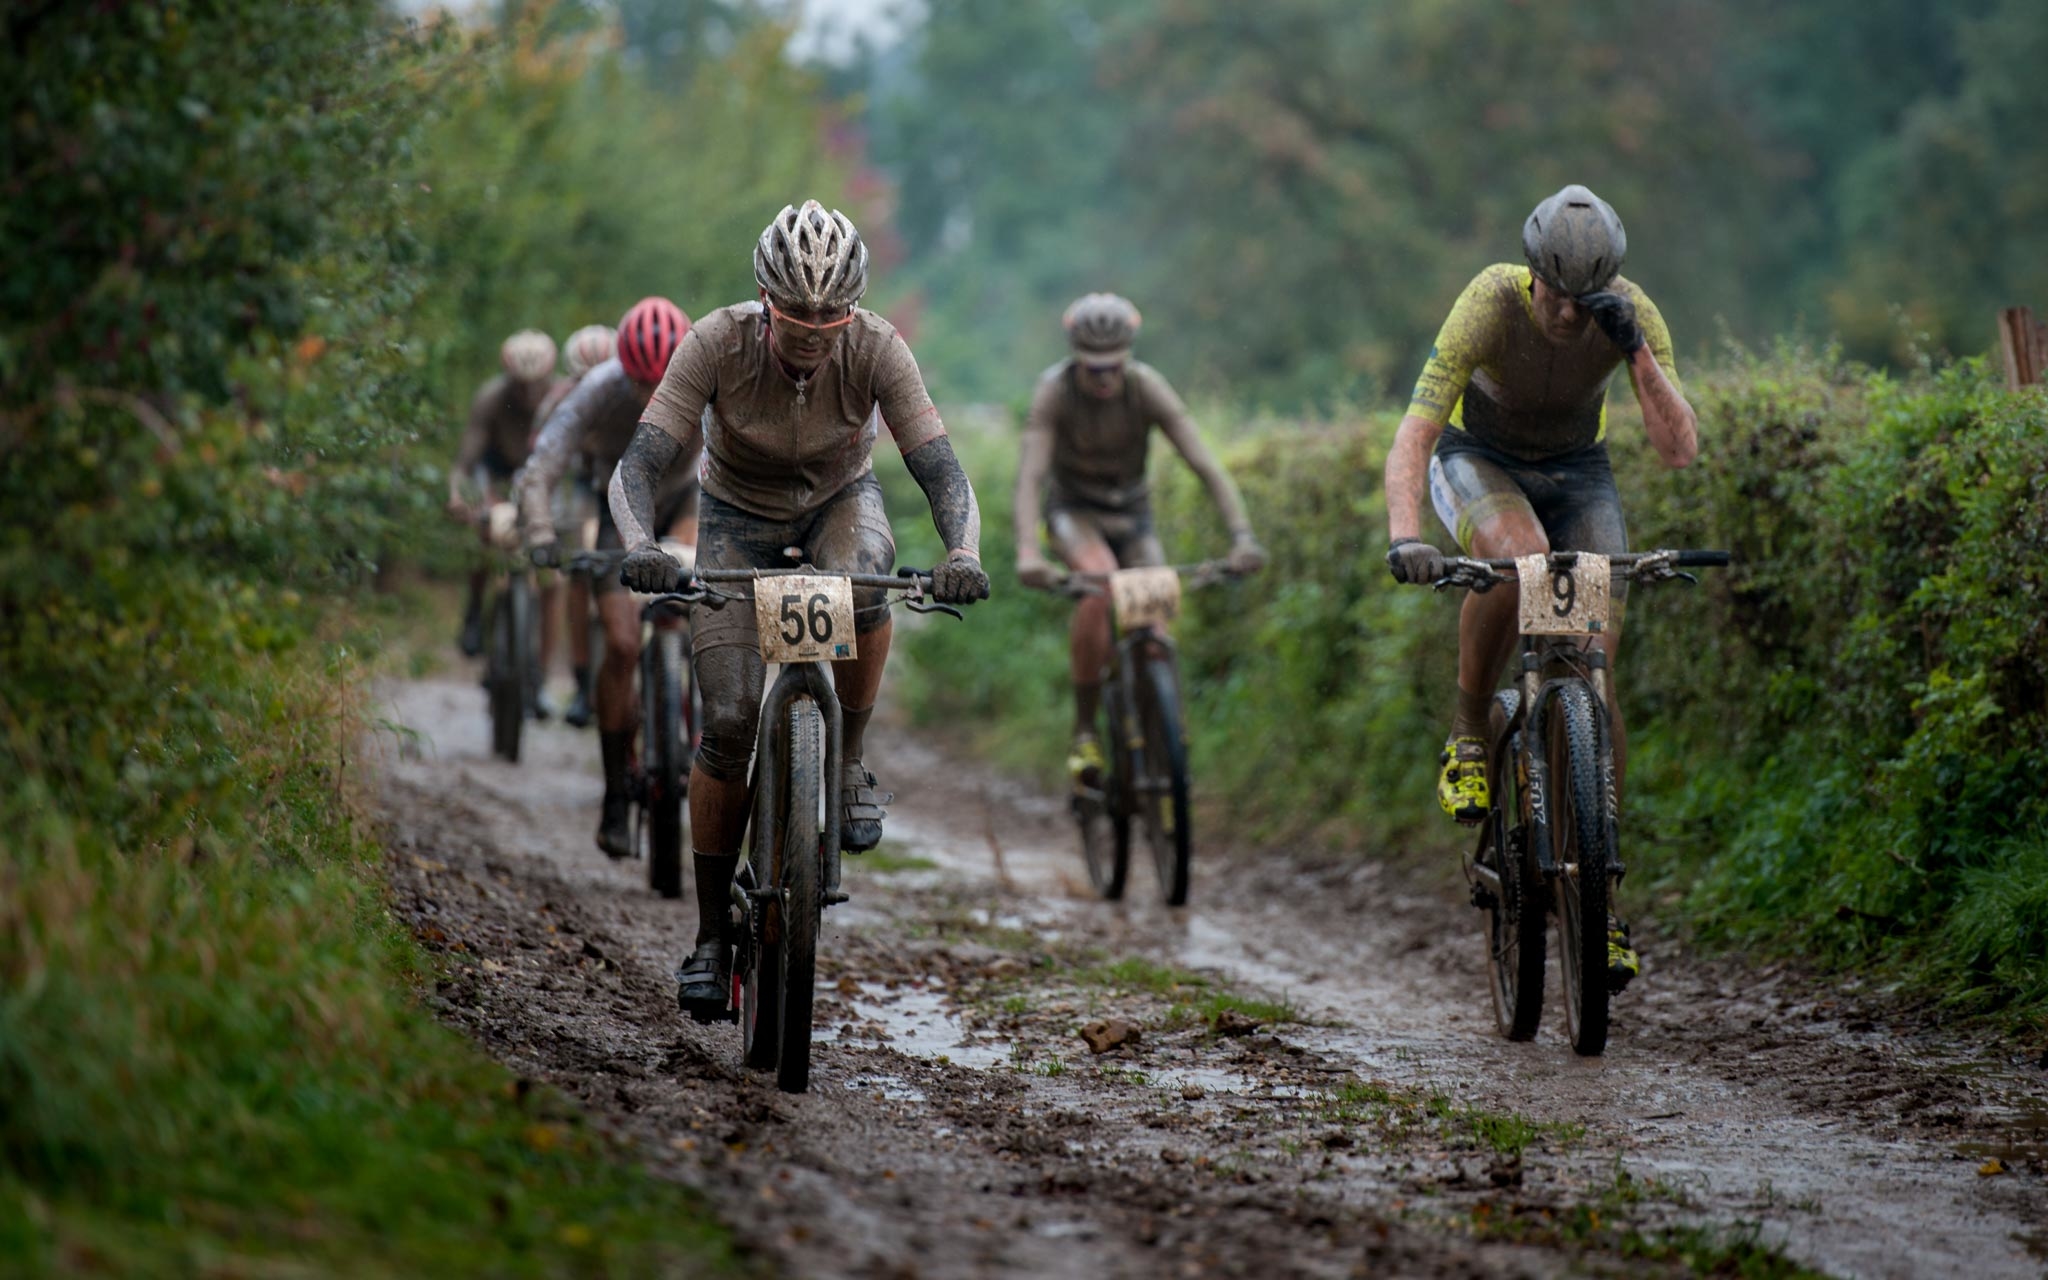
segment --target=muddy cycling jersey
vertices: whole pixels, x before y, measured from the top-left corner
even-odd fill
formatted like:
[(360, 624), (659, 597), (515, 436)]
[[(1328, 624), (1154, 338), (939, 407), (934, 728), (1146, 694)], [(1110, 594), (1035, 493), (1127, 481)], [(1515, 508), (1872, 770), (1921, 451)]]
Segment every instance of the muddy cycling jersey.
[(742, 510), (773, 520), (794, 520), (816, 510), (872, 470), (872, 451), (879, 434), (876, 409), (904, 455), (946, 433), (908, 346), (885, 319), (858, 308), (826, 362), (799, 379), (787, 371), (771, 352), (765, 310), (756, 301), (717, 310), (696, 323), (680, 344), (642, 419), (679, 442), (701, 423), (706, 459), (703, 478), (704, 491)]
[(551, 379), (523, 384), (502, 373), (483, 384), (472, 401), (467, 426), (459, 444), (453, 469), (456, 475), (466, 475), (480, 464), (495, 477), (508, 477), (527, 460), (537, 407), (554, 388)]
[[(1623, 359), (1610, 340), (1590, 321), (1576, 338), (1559, 343), (1542, 331), (1533, 310), (1532, 273), (1525, 264), (1496, 264), (1479, 273), (1460, 296), (1441, 329), (1424, 370), (1415, 387), (1408, 413), (1436, 424), (1460, 428), (1485, 445), (1526, 461), (1542, 460), (1579, 450), (1604, 438), (1606, 386)], [(1639, 287), (1619, 276), (1607, 288), (1632, 300), (1647, 346), (1675, 390), (1680, 387), (1668, 331), (1655, 305)]]
[[(578, 453), (587, 453), (591, 460), (591, 486), (601, 495), (637, 427), (645, 407), (641, 392), (625, 372), (616, 356), (592, 368), (546, 419), (519, 483), (519, 502), (523, 521), (530, 530), (550, 527), (550, 496)], [(698, 471), (696, 456), (678, 457), (656, 492), (663, 505), (696, 482)]]

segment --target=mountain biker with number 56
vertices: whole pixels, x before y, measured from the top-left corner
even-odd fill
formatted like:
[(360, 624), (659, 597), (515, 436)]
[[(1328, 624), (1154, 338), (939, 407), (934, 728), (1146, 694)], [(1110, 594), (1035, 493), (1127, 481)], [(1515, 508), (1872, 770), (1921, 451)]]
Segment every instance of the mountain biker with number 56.
[[(653, 496), (660, 477), (701, 443), (705, 451), (698, 566), (706, 570), (787, 568), (789, 547), (818, 569), (885, 575), (894, 567), (895, 546), (871, 459), (881, 423), (886, 423), (911, 474), (925, 494), (948, 555), (932, 572), (934, 598), (945, 604), (987, 598), (989, 581), (979, 562), (979, 506), (908, 347), (889, 322), (857, 305), (867, 285), (867, 251), (850, 219), (813, 201), (783, 209), (760, 235), (752, 257), (759, 298), (704, 316), (680, 346), (613, 478), (609, 505), (629, 551), (620, 576), (634, 590), (666, 593), (681, 584), (685, 570), (656, 545)], [(699, 925), (695, 950), (677, 974), (679, 1007), (701, 1021), (722, 1018), (728, 1005), (732, 960), (726, 938), (732, 886), (748, 815), (748, 778), (765, 678), (753, 608), (745, 604), (715, 610), (699, 605), (691, 616), (694, 668), (705, 712), (688, 794)], [(853, 594), (857, 656), (832, 664), (842, 717), (841, 833), (844, 850), (860, 853), (879, 843), (887, 796), (862, 763), (863, 742), (891, 643), (890, 611), (883, 592), (859, 590)]]
[[(1265, 561), (1238, 492), (1201, 440), (1190, 414), (1163, 375), (1129, 356), (1142, 319), (1135, 305), (1115, 294), (1091, 293), (1070, 304), (1062, 320), (1073, 353), (1040, 376), (1024, 430), (1014, 502), (1018, 576), (1023, 585), (1043, 590), (1057, 578), (1039, 547), (1041, 488), (1048, 489), (1043, 508), (1054, 551), (1075, 573), (1104, 574), (1123, 568), (1162, 565), (1165, 559), (1152, 525), (1146, 458), (1152, 430), (1157, 427), (1205, 485), (1231, 536), (1230, 569), (1237, 574), (1255, 572)], [(1077, 786), (1096, 785), (1105, 763), (1095, 728), (1112, 643), (1108, 600), (1098, 593), (1077, 602), (1070, 629), (1070, 664), (1076, 720), (1068, 767)]]
[[(1524, 265), (1498, 264), (1483, 271), (1466, 287), (1443, 325), (1396, 434), (1385, 468), (1390, 570), (1399, 582), (1428, 583), (1444, 577), (1446, 556), (1422, 536), (1421, 511), (1424, 491), (1466, 555), (1504, 559), (1564, 549), (1614, 555), (1628, 551), (1625, 520), (1606, 450), (1606, 384), (1617, 367), (1627, 368), (1651, 444), (1667, 467), (1684, 468), (1697, 456), (1696, 414), (1682, 394), (1666, 326), (1647, 293), (1618, 273), (1626, 253), (1626, 232), (1612, 208), (1582, 185), (1569, 185), (1540, 203), (1523, 224)], [(1516, 595), (1505, 591), (1468, 594), (1461, 612), (1456, 704), (1437, 792), (1445, 812), (1465, 824), (1483, 820), (1492, 803), (1485, 736), (1489, 704), (1519, 635)], [(1609, 978), (1616, 991), (1640, 970), (1627, 928), (1609, 917)], [(1600, 641), (1611, 665), (1618, 647), (1626, 581), (1613, 583), (1613, 620)], [(1617, 704), (1612, 725), (1618, 790), (1625, 755), (1625, 727)]]

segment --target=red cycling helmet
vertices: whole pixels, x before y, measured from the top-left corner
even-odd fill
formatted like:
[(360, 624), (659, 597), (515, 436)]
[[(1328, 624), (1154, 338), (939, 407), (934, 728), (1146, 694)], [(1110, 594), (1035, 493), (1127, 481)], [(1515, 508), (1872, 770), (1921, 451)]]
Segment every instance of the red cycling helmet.
[(676, 348), (691, 327), (691, 321), (682, 310), (666, 298), (655, 296), (642, 299), (624, 314), (617, 329), (616, 353), (629, 377), (639, 382), (659, 383)]

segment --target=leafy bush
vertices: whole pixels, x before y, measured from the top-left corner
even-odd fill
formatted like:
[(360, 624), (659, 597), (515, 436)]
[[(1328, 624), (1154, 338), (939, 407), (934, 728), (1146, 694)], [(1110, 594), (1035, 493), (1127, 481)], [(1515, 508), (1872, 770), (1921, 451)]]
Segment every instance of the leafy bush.
[[(2048, 800), (2036, 782), (2048, 717), (2048, 399), (2003, 393), (1972, 360), (1902, 382), (1844, 364), (1834, 352), (1791, 348), (1737, 358), (1692, 384), (1704, 446), (1696, 467), (1672, 473), (1655, 461), (1624, 391), (1615, 396), (1612, 441), (1635, 546), (1728, 547), (1739, 561), (1692, 592), (1665, 587), (1633, 596), (1618, 683), (1629, 717), (1631, 753), (1624, 839), (1635, 900), (1672, 903), (1709, 938), (1859, 961), (1887, 957), (1970, 997), (2038, 1007), (2048, 989), (2048, 897), (2038, 873), (2048, 855)], [(1457, 602), (1388, 579), (1380, 475), (1393, 416), (1341, 424), (1257, 424), (1224, 452), (1275, 562), (1259, 579), (1191, 596), (1180, 637), (1204, 821), (1265, 838), (1311, 834), (1354, 848), (1457, 839), (1433, 807), (1435, 751), (1451, 712)], [(1052, 775), (1065, 738), (1064, 606), (1009, 588), (964, 627), (922, 628), (907, 642), (920, 673), (908, 686), (923, 715), (985, 725), (1009, 756)], [(1184, 469), (1162, 457), (1154, 472), (1158, 518), (1176, 561), (1214, 554), (1221, 543), (1205, 496)], [(967, 449), (991, 529), (1006, 529), (1014, 434), (977, 438)], [(1012, 552), (996, 534), (989, 562), (1006, 587)]]

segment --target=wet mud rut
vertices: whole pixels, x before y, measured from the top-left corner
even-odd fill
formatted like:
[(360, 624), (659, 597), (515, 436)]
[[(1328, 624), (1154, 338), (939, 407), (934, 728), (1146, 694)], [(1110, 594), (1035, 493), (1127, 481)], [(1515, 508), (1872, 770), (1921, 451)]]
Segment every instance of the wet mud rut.
[(737, 1029), (693, 1026), (676, 1013), (670, 971), (689, 945), (694, 906), (650, 895), (641, 862), (610, 863), (591, 844), (600, 784), (594, 739), (559, 727), (531, 728), (522, 765), (491, 760), (481, 694), (473, 684), (450, 678), (392, 685), (379, 785), (398, 911), (446, 964), (429, 1002), (521, 1075), (564, 1091), (665, 1175), (699, 1188), (770, 1272), (808, 1276), (1160, 1276), (1684, 1274), (1776, 1254), (1831, 1275), (2033, 1277), (2048, 1271), (2048, 1133), (2040, 1070), (1886, 1013), (1882, 995), (1676, 956), (1649, 939), (1644, 975), (1616, 1005), (1616, 1032), (1603, 1059), (1578, 1060), (1562, 1038), (1554, 988), (1537, 1041), (1508, 1045), (1494, 1034), (1472, 912), (1453, 878), (1391, 872), (1378, 863), (1199, 848), (1193, 906), (1177, 913), (1159, 906), (1148, 866), (1134, 866), (1128, 906), (1091, 899), (1063, 807), (898, 730), (875, 729), (869, 761), (897, 794), (881, 856), (846, 861), (852, 903), (825, 913), (812, 1092), (791, 1097), (740, 1065)]

